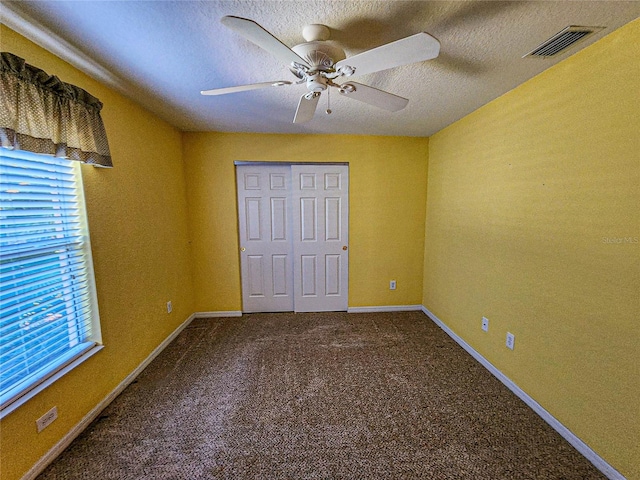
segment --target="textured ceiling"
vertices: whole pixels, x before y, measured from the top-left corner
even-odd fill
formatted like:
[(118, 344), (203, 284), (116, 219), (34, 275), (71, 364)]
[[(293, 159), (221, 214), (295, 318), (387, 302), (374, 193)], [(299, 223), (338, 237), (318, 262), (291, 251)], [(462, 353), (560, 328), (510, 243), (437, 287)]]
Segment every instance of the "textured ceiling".
[[(312, 0), (306, 1), (38, 1), (2, 2), (2, 22), (134, 99), (182, 130), (300, 133), (338, 133), (384, 135), (429, 136), (639, 16), (640, 2), (596, 1), (361, 1)], [(441, 41), (440, 55), (437, 59), (353, 78), (357, 81), (410, 99), (406, 109), (392, 113), (331, 93), (331, 115), (325, 115), (327, 96), (324, 92), (313, 120), (303, 124), (292, 124), (299, 97), (307, 90), (303, 85), (249, 91), (221, 96), (200, 96), (200, 90), (268, 81), (296, 79), (277, 59), (219, 23), (222, 16), (232, 15), (253, 19), (290, 47), (303, 42), (302, 27), (317, 22), (331, 27), (331, 36), (349, 56), (424, 30)], [(520, 58), (569, 24), (607, 27), (554, 59)]]

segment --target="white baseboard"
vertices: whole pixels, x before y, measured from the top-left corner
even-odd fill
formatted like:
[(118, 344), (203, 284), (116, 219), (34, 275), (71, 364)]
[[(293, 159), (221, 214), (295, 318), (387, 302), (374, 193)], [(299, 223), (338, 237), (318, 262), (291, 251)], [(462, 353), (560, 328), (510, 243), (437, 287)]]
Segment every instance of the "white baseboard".
[(129, 384), (133, 382), (138, 375), (181, 333), (184, 328), (190, 324), (195, 317), (194, 313), (178, 327), (159, 345), (151, 352), (141, 364), (137, 367), (112, 391), (100, 402), (77, 424), (41, 458), (32, 467), (22, 478), (22, 480), (33, 480), (68, 447), (74, 439), (80, 435), (90, 424)]
[(212, 318), (233, 317), (242, 317), (242, 311), (212, 311), (210, 312), (196, 312), (194, 315), (195, 318)]
[(626, 480), (625, 477), (609, 464), (586, 444), (532, 398), (472, 347), (456, 334), (431, 312), (425, 307), (421, 305), (421, 310), (446, 333), (474, 358), (516, 395), (566, 440), (610, 480)]
[(352, 307), (348, 307), (347, 312), (350, 313), (363, 313), (386, 312), (391, 312), (414, 311), (420, 311), (423, 307), (420, 305), (398, 305), (396, 306), (374, 306)]

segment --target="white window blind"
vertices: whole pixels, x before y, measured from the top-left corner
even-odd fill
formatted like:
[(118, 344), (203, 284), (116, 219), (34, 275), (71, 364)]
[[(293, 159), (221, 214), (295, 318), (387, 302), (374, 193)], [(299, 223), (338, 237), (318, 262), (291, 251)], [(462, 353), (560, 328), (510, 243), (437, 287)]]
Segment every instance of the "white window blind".
[(77, 360), (100, 341), (98, 315), (79, 163), (54, 157), (8, 150), (0, 148), (0, 409), (4, 410)]

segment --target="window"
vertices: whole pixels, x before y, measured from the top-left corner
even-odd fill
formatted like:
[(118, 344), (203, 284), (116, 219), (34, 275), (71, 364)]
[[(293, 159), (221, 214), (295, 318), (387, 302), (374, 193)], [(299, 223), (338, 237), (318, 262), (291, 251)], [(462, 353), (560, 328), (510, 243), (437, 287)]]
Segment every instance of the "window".
[(97, 305), (79, 162), (21, 151), (0, 148), (0, 415), (5, 415), (101, 348)]

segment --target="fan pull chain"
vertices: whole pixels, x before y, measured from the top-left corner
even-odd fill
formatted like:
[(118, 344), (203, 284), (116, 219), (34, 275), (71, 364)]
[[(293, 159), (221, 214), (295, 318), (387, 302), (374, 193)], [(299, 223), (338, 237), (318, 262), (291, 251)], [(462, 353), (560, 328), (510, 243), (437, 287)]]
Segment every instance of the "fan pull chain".
[(332, 111), (330, 108), (330, 93), (331, 89), (329, 87), (327, 90), (327, 105), (326, 114), (329, 115), (333, 112)]

